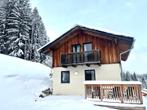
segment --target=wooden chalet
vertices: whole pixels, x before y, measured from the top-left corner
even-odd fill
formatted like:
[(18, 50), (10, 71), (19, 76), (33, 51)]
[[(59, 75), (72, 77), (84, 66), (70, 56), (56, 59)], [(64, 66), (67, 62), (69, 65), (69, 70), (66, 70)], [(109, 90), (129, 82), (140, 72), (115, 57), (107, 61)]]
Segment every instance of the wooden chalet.
[[(39, 50), (42, 53), (47, 54), (51, 54), (53, 62), (52, 63), (53, 76), (54, 76), (53, 80), (57, 81), (52, 85), (59, 88), (54, 88), (54, 93), (57, 94), (66, 94), (63, 91), (59, 92), (62, 87), (62, 86), (68, 89), (67, 94), (82, 94), (84, 93), (84, 88), (83, 81), (88, 80), (121, 80), (121, 60), (126, 61), (133, 46), (134, 40), (134, 38), (127, 36), (122, 35), (118, 35), (102, 31), (89, 28), (77, 25), (62, 35), (54, 41), (46, 45)], [(72, 91), (72, 89), (76, 83), (76, 82), (80, 82), (79, 83), (81, 90), (76, 90)], [(74, 78), (75, 74), (80, 77), (78, 77)], [(66, 81), (61, 81), (65, 79)], [(58, 89), (57, 91), (55, 90)]]
[(98, 100), (103, 101), (111, 101), (123, 103), (133, 103), (142, 104), (143, 102), (141, 92), (141, 84), (137, 82), (133, 83), (125, 82), (121, 82), (121, 60), (126, 61), (131, 51), (134, 42), (134, 38), (129, 36), (119, 35), (102, 31), (81, 26), (77, 25), (62, 35), (54, 41), (46, 45), (39, 50), (41, 53), (48, 54), (52, 55), (52, 60), (53, 60), (52, 64), (53, 80), (53, 94), (74, 95), (85, 95), (85, 98)]

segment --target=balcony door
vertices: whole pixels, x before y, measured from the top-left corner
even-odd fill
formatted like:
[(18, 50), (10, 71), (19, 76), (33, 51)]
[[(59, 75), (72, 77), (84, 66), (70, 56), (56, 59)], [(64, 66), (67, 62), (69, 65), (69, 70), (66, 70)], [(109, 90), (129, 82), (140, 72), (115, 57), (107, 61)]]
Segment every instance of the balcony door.
[(85, 43), (84, 46), (84, 61), (87, 62), (92, 61), (92, 54), (93, 56), (92, 51), (92, 43)]
[(72, 46), (72, 51), (73, 53), (77, 53), (80, 52), (81, 47), (80, 44), (76, 44)]
[(72, 63), (79, 63), (80, 61), (80, 52), (81, 48), (80, 44), (76, 44), (72, 46)]

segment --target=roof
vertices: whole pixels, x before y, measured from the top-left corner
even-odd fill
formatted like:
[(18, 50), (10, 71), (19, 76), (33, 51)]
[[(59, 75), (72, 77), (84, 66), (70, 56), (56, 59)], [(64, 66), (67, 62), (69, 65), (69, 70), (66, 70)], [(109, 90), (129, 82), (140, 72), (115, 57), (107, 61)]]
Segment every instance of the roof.
[[(47, 53), (51, 50), (56, 46), (62, 43), (60, 42), (63, 41), (62, 44), (64, 41), (64, 39), (68, 37), (69, 39), (70, 35), (79, 30), (84, 32), (91, 33), (93, 35), (98, 35), (96, 36), (100, 37), (100, 34), (103, 38), (110, 39), (116, 39), (118, 40), (127, 42), (127, 43), (129, 46), (128, 50), (130, 48), (132, 48), (134, 40), (134, 38), (129, 36), (119, 35), (115, 34), (102, 31), (94, 29), (89, 28), (82, 26), (78, 25), (72, 28), (68, 31), (52, 42), (47, 44), (39, 49), (38, 51), (42, 53)], [(125, 53), (125, 57), (127, 57), (123, 59), (125, 61), (126, 60), (130, 52), (127, 52), (127, 56)], [(122, 52), (127, 50), (121, 50), (123, 51), (119, 51)]]

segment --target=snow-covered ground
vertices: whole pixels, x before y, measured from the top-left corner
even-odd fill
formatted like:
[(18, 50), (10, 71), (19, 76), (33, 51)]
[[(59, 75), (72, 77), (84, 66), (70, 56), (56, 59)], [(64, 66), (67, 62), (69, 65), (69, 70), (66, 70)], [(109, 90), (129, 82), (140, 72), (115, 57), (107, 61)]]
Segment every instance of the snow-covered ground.
[(147, 110), (147, 96), (146, 96), (144, 97), (143, 98), (143, 102), (146, 107)]
[(50, 85), (51, 87), (49, 78), (50, 68), (47, 67), (38, 63), (34, 63), (29, 61), (25, 61), (21, 59), (4, 55), (0, 54), (0, 110), (97, 110), (101, 109), (102, 110), (110, 110), (109, 108), (105, 108), (96, 106), (86, 101), (83, 97), (73, 96), (49, 96), (45, 98), (40, 98), (38, 97), (42, 90), (47, 89)]

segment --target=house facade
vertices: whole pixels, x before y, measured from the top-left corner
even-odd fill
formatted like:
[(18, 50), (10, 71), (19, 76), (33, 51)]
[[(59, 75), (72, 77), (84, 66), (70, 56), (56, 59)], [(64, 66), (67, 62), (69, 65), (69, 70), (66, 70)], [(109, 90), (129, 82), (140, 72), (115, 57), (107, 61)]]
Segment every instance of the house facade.
[(52, 62), (53, 84), (53, 94), (75, 95), (84, 95), (85, 91), (84, 86), (84, 81), (97, 80), (103, 80), (112, 81), (110, 80), (120, 81), (121, 79), (121, 60), (126, 61), (133, 45), (134, 39), (131, 37), (121, 35), (117, 35), (110, 33), (105, 32), (81, 26), (75, 26), (64, 34), (62, 35), (54, 41), (41, 48), (39, 51), (45, 54), (51, 54), (53, 62)]

